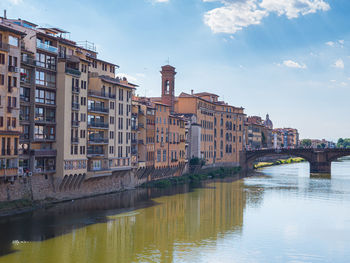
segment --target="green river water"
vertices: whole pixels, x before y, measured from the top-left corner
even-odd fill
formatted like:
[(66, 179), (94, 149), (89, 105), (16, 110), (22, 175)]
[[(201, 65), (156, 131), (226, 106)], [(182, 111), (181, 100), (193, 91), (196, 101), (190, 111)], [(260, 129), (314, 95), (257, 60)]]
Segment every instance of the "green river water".
[(200, 187), (192, 188), (187, 185), (165, 189), (143, 189), (64, 203), (48, 208), (21, 215), (0, 219), (0, 263), (26, 262), (31, 263), (47, 262), (51, 263), (66, 262), (76, 263), (103, 262), (295, 262), (350, 262), (350, 160), (332, 163), (332, 176), (309, 175), (309, 163), (302, 163), (270, 167), (260, 170), (259, 174), (236, 181), (227, 180), (205, 183)]

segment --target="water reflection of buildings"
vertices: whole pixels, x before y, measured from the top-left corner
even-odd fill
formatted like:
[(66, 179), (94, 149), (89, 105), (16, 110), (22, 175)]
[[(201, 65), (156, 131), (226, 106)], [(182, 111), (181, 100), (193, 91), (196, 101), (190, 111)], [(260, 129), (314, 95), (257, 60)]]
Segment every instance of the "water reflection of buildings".
[[(201, 188), (187, 194), (188, 186), (172, 189), (173, 193), (166, 196), (162, 196), (164, 190), (156, 190), (142, 189), (137, 191), (77, 201), (73, 203), (62, 204), (54, 208), (33, 213), (27, 218), (22, 217), (17, 221), (10, 220), (7, 224), (9, 235), (7, 239), (10, 243), (14, 240), (46, 241), (14, 245), (13, 248), (22, 251), (0, 258), (0, 262), (22, 262), (25, 256), (26, 262), (40, 262), (40, 258), (44, 257), (46, 262), (132, 262), (139, 261), (148, 262), (153, 261), (172, 262), (175, 250), (179, 251), (199, 247), (205, 239), (215, 243), (218, 237), (226, 233), (240, 234), (243, 224), (243, 215), (248, 195), (251, 200), (258, 200), (261, 196), (261, 191), (252, 191), (245, 189), (244, 181), (238, 181), (233, 183), (216, 183), (214, 187)], [(149, 199), (161, 196), (154, 201)], [(15, 227), (19, 227), (18, 231), (14, 231)], [(6, 224), (0, 225), (5, 228)]]

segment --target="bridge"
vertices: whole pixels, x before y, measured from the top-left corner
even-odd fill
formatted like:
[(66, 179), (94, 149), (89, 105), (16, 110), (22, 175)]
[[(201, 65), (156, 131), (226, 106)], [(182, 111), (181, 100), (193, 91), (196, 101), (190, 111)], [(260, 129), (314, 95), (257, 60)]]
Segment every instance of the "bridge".
[(331, 149), (329, 148), (324, 149), (302, 148), (297, 148), (295, 149), (271, 149), (261, 150), (245, 151), (241, 152), (240, 159), (241, 167), (245, 170), (253, 169), (253, 163), (259, 158), (267, 156), (277, 157), (284, 155), (290, 156), (301, 157), (310, 163), (310, 173), (322, 173), (331, 174), (331, 163), (341, 157), (350, 156), (350, 149), (340, 148)]

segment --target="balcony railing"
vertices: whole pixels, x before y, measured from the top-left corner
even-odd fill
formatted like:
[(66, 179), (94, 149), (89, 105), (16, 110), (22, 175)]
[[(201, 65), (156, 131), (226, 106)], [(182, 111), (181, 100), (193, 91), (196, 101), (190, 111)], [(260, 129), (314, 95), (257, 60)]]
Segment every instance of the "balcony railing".
[(79, 93), (80, 92), (80, 88), (78, 87), (76, 87), (72, 86), (72, 92), (75, 93)]
[(109, 113), (109, 109), (102, 106), (97, 106), (91, 105), (88, 107), (88, 111), (96, 112), (101, 113)]
[(72, 120), (71, 123), (73, 127), (79, 127), (80, 121), (74, 120)]
[(144, 140), (138, 140), (138, 144), (144, 144)]
[(75, 102), (72, 102), (72, 110), (79, 110), (80, 108), (80, 104)]
[(57, 154), (57, 150), (51, 149), (37, 149), (35, 150), (31, 150), (31, 154), (37, 157), (45, 157), (56, 156)]
[(131, 144), (137, 144), (138, 140), (137, 142), (137, 139), (131, 139)]
[(78, 69), (74, 69), (72, 68), (66, 67), (65, 72), (72, 75), (79, 77), (80, 77), (81, 73)]
[(36, 64), (36, 60), (34, 58), (28, 57), (23, 57), (22, 55), (21, 60), (21, 62), (28, 65), (33, 66), (37, 65)]
[(98, 144), (106, 144), (110, 141), (109, 140), (108, 138), (96, 137), (90, 137), (88, 140), (89, 143)]
[(115, 99), (116, 97), (116, 95), (114, 94), (110, 94), (106, 92), (100, 91), (96, 91), (90, 90), (88, 93), (89, 96), (93, 96), (106, 98), (110, 98)]
[(39, 41), (37, 41), (37, 48), (41, 49), (57, 54), (58, 52), (58, 48), (55, 47), (41, 42)]
[(102, 128), (104, 129), (109, 127), (109, 124), (108, 123), (100, 122), (88, 122), (88, 127), (91, 128)]
[(8, 67), (8, 71), (11, 72), (18, 73), (19, 72), (19, 68), (15, 66), (9, 65)]
[(10, 45), (6, 43), (2, 42), (0, 42), (0, 50), (8, 52), (10, 48)]
[(34, 121), (36, 122), (49, 123), (55, 123), (56, 121), (54, 117), (36, 117)]
[(103, 155), (105, 154), (103, 149), (87, 149), (87, 155), (96, 155), (98, 156)]
[(79, 142), (79, 138), (77, 137), (72, 137), (71, 139), (71, 143), (76, 144), (80, 143)]

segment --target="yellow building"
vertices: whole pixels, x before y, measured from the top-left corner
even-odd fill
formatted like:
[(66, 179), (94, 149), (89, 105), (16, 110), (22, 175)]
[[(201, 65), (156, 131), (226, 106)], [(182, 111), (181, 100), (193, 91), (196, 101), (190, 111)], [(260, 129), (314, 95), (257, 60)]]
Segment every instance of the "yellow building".
[(0, 177), (12, 177), (18, 175), (19, 155), (19, 138), (21, 130), (19, 121), (20, 117), (20, 74), (21, 44), (21, 39), (25, 34), (5, 24), (4, 21), (0, 21)]

